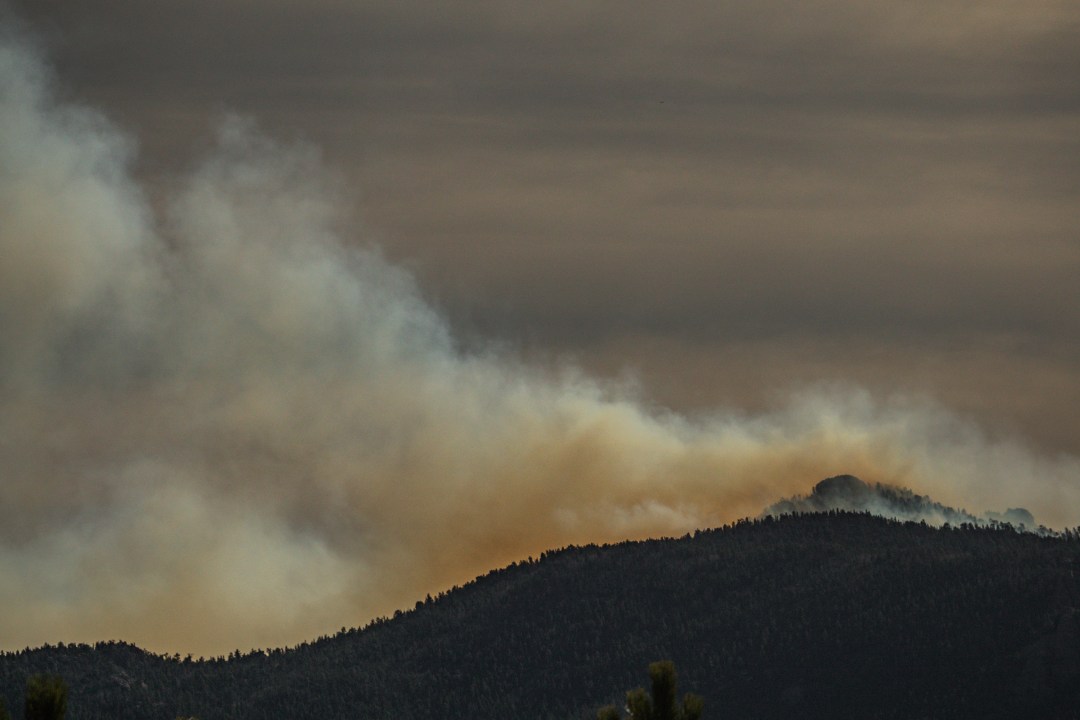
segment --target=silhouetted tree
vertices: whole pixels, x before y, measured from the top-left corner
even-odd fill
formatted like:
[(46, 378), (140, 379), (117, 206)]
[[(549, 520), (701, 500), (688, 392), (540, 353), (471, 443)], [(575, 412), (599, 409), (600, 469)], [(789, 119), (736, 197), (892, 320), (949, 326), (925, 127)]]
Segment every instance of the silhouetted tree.
[(0, 696), (0, 720), (11, 720), (10, 714), (6, 706), (6, 702), (2, 696)]
[(645, 690), (641, 688), (637, 688), (628, 692), (627, 697), (626, 706), (632, 720), (651, 720), (652, 712), (652, 704)]
[(703, 698), (695, 694), (688, 693), (684, 696), (683, 700), (682, 717), (686, 720), (698, 720), (702, 717), (704, 705)]
[(49, 675), (34, 675), (27, 679), (24, 716), (25, 720), (63, 720), (66, 710), (68, 690), (67, 686), (60, 677)]
[(677, 678), (673, 663), (669, 661), (661, 661), (650, 664), (648, 671), (652, 684), (653, 715), (651, 720), (677, 720), (676, 696)]
[[(677, 675), (672, 661), (659, 661), (650, 664), (648, 670), (652, 685), (651, 698), (642, 687), (628, 692), (626, 698), (626, 708), (629, 714), (629, 720), (700, 720), (703, 712), (703, 699), (693, 694), (685, 695), (681, 705), (676, 703), (677, 689)], [(619, 720), (620, 714), (615, 706), (605, 706), (599, 710), (597, 716), (598, 720)]]
[(620, 714), (617, 708), (613, 704), (600, 709), (597, 714), (597, 720), (620, 720)]

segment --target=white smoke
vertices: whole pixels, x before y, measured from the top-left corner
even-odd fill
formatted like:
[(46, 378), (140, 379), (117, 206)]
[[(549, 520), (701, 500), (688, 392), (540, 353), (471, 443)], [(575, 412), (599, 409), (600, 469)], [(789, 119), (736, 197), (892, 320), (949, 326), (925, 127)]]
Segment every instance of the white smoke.
[(758, 417), (718, 411), (710, 420), (693, 420), (647, 411), (635, 399), (575, 373), (527, 366), (496, 352), (462, 352), (407, 274), (361, 246), (315, 149), (277, 146), (240, 119), (224, 122), (214, 151), (175, 189), (165, 213), (155, 213), (129, 169), (134, 147), (98, 113), (56, 101), (42, 61), (21, 39), (9, 36), (0, 43), (0, 581), (0, 640), (6, 646), (121, 638), (158, 650), (205, 653), (294, 643), (392, 610), (510, 560), (568, 543), (675, 534), (757, 513), (769, 503), (839, 471), (913, 488), (950, 504), (1029, 507), (1046, 524), (1076, 524), (1080, 467), (1076, 458), (1038, 458), (1017, 444), (995, 442), (930, 402), (900, 398), (880, 402), (857, 390), (818, 389)]

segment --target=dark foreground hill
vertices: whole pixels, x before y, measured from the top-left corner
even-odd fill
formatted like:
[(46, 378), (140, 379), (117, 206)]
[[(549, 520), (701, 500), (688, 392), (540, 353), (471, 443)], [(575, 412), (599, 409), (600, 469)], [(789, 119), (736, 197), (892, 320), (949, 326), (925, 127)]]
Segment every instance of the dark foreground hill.
[(0, 690), (12, 708), (21, 708), (21, 688), (28, 673), (59, 672), (71, 686), (68, 718), (266, 718), (555, 719), (592, 717), (597, 706), (618, 700), (626, 689), (641, 685), (649, 661), (672, 658), (679, 670), (681, 688), (705, 696), (707, 718), (1080, 718), (1080, 541), (973, 526), (941, 530), (859, 514), (833, 513), (755, 520), (678, 539), (567, 549), (495, 572), (394, 618), (288, 650), (201, 663), (158, 657), (124, 644), (49, 647), (0, 657)]

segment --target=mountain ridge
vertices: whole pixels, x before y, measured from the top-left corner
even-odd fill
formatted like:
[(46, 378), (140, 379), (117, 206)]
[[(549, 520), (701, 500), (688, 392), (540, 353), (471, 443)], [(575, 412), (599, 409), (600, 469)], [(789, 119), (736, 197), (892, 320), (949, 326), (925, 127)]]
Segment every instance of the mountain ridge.
[(683, 689), (705, 696), (707, 717), (766, 718), (852, 716), (895, 718), (940, 717), (1071, 717), (1080, 689), (1080, 608), (1080, 540), (1070, 530), (1055, 538), (977, 525), (942, 528), (834, 510), (826, 512), (761, 518), (671, 539), (567, 547), (494, 571), (395, 616), (284, 650), (262, 651), (199, 662), (149, 654), (123, 643), (43, 648), (0, 655), (0, 688), (11, 707), (18, 707), (20, 683), (32, 672), (60, 673), (72, 685), (69, 719), (137, 719), (196, 715), (204, 720), (265, 717), (314, 718), (584, 718), (641, 682), (642, 669), (653, 659), (674, 659)]

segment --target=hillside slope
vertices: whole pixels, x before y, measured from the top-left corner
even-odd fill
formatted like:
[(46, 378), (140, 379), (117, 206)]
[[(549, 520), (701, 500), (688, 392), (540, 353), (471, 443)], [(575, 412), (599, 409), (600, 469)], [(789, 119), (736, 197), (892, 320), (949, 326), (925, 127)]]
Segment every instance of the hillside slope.
[(1056, 539), (999, 528), (934, 528), (858, 514), (835, 512), (762, 519), (678, 539), (565, 549), (490, 574), (394, 618), (285, 651), (237, 656), (226, 661), (190, 662), (153, 656), (123, 644), (38, 649), (0, 657), (0, 688), (11, 707), (21, 707), (20, 687), (29, 672), (58, 672), (72, 684), (69, 718), (171, 718), (181, 714), (203, 718), (417, 718), (582, 718), (641, 682), (647, 662), (662, 658), (675, 660), (682, 688), (705, 696), (707, 718), (922, 718), (1074, 717), (1080, 705), (1080, 542), (1072, 535)]

